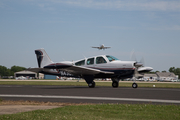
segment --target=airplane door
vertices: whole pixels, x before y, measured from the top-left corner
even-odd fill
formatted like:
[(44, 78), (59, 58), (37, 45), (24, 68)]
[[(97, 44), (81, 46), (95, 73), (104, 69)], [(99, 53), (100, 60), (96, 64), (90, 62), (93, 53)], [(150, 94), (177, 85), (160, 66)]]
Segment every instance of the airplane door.
[(95, 66), (94, 62), (94, 58), (90, 58), (88, 59), (87, 59), (86, 63), (87, 67), (89, 67), (94, 68)]
[(96, 57), (95, 62), (95, 68), (99, 69), (103, 69), (109, 67), (107, 65), (107, 61), (105, 60), (103, 56), (98, 56), (100, 57)]

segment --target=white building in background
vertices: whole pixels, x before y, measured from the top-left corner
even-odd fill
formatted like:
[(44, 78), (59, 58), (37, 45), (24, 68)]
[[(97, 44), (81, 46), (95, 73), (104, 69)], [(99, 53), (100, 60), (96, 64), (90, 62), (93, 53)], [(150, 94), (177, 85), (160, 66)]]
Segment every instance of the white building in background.
[(164, 81), (171, 82), (179, 80), (178, 79), (178, 75), (173, 74), (175, 73), (169, 72), (157, 72), (156, 75), (157, 73), (158, 81)]
[(158, 77), (157, 74), (144, 74), (143, 80), (146, 81), (157, 81)]
[(39, 74), (39, 79), (44, 79), (44, 74), (40, 73)]
[(176, 82), (178, 79), (178, 75), (173, 74), (175, 73), (169, 72), (157, 72), (153, 74), (143, 74), (145, 75), (141, 78), (136, 80), (139, 81), (157, 81), (172, 82)]

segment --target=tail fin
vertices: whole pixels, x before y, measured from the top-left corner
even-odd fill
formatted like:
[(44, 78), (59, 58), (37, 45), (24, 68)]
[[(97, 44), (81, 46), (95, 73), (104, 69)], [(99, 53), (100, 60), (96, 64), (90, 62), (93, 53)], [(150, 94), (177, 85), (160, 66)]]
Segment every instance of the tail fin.
[(48, 55), (44, 49), (39, 49), (35, 50), (35, 53), (36, 55), (39, 68), (42, 68), (47, 65), (53, 63)]

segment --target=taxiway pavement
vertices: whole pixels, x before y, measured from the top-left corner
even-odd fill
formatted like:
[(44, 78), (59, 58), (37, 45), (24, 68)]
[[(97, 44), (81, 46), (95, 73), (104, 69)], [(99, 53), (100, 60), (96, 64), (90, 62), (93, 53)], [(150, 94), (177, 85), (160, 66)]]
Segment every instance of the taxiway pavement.
[(78, 103), (134, 103), (145, 103), (166, 104), (180, 104), (180, 89), (160, 88), (137, 88), (137, 89), (122, 87), (117, 88), (107, 87), (100, 87), (98, 86), (94, 88), (89, 88), (86, 86), (56, 86), (24, 85), (0, 85), (0, 98), (4, 99), (5, 100), (26, 100), (50, 102), (57, 102)]

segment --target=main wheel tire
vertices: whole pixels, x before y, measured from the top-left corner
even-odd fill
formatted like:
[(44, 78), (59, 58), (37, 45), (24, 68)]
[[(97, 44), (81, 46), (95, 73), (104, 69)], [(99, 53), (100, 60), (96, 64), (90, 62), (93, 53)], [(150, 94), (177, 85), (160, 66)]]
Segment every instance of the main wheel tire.
[(95, 82), (93, 81), (92, 83), (88, 84), (89, 88), (94, 88), (95, 86)]
[(119, 82), (115, 81), (112, 82), (112, 87), (115, 88), (117, 88), (119, 86)]
[(132, 86), (133, 88), (137, 88), (138, 87), (137, 83), (133, 83)]

